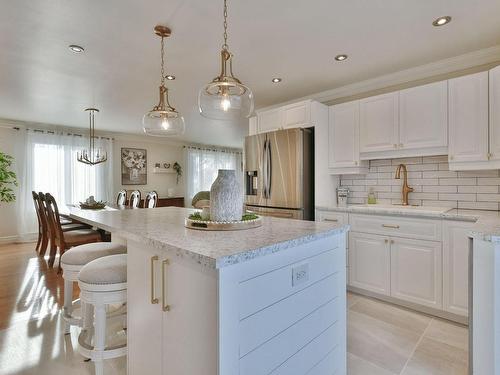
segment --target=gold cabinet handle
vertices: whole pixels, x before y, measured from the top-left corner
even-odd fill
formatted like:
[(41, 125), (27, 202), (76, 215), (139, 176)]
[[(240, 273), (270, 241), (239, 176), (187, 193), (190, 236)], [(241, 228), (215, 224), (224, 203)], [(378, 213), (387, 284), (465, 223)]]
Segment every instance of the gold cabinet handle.
[(387, 243), (390, 241), (387, 239), (385, 239), (384, 242)]
[(394, 240), (391, 239), (390, 243), (393, 244), (394, 244)]
[(166, 284), (166, 279), (165, 274), (166, 268), (169, 264), (169, 261), (170, 260), (166, 259), (162, 261), (162, 310), (165, 312), (170, 311), (170, 307), (171, 306), (166, 303), (166, 287), (165, 282)]
[(337, 222), (340, 220), (336, 219), (332, 219), (326, 218), (322, 221), (331, 222)]
[(451, 154), (449, 157), (449, 160), (453, 160), (454, 158), (453, 154), (452, 156)]
[(159, 299), (155, 297), (155, 291), (154, 284), (155, 286), (154, 266), (154, 262), (159, 260), (159, 257), (157, 256), (153, 256), (150, 260), (150, 265), (151, 271), (150, 269), (151, 281), (151, 304), (157, 304), (159, 303)]
[(382, 224), (382, 227), (387, 228), (395, 229), (399, 229), (401, 227), (398, 225), (392, 225), (386, 224)]

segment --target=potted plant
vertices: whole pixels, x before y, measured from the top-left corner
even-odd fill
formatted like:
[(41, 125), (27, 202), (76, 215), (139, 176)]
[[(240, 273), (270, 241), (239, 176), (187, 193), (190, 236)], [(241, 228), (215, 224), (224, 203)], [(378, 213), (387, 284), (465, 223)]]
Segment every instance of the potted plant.
[(173, 169), (176, 173), (176, 182), (178, 185), (179, 181), (179, 180), (182, 175), (182, 169), (181, 165), (177, 162), (175, 162), (172, 167)]
[(0, 202), (14, 202), (16, 198), (13, 188), (15, 186), (17, 186), (17, 178), (15, 173), (11, 170), (11, 166), (13, 161), (13, 157), (2, 152), (0, 152)]

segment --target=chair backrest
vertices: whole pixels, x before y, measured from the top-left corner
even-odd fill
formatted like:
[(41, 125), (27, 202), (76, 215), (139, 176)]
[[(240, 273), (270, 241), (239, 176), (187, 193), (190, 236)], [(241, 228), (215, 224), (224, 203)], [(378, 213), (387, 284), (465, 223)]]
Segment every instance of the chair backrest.
[(42, 230), (46, 233), (50, 233), (51, 228), (50, 228), (48, 220), (47, 207), (46, 209), (45, 195), (42, 191), (37, 194), (38, 198), (39, 210), (40, 217), (39, 215)]
[(39, 228), (40, 230), (42, 227), (42, 222), (40, 210), (40, 202), (38, 194), (34, 191), (32, 191), (32, 195), (33, 199), (38, 222)]
[(154, 208), (157, 206), (158, 200), (158, 195), (156, 191), (150, 191), (145, 198), (144, 204), (144, 208)]
[(61, 226), (59, 213), (56, 201), (54, 197), (49, 193), (45, 193), (45, 204), (47, 215), (48, 222), (51, 234), (55, 240), (56, 244), (61, 244), (64, 240), (63, 232)]
[(135, 190), (131, 193), (129, 201), (129, 207), (132, 208), (139, 208), (140, 203), (141, 199), (141, 195), (140, 191), (136, 190)]
[(119, 206), (122, 206), (126, 204), (127, 198), (127, 192), (126, 190), (122, 190), (118, 192), (116, 204)]

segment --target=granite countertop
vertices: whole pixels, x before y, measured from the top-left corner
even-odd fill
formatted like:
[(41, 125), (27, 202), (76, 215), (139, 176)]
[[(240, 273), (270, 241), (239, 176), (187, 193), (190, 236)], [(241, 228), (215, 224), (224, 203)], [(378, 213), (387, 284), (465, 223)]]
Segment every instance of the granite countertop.
[(157, 248), (173, 251), (177, 256), (192, 259), (199, 264), (213, 268), (220, 268), (283, 250), (324, 237), (346, 231), (349, 227), (336, 224), (265, 217), (261, 227), (252, 229), (236, 231), (203, 231), (184, 228), (184, 220), (194, 209), (167, 207), (148, 209), (110, 210), (82, 210), (76, 207), (68, 207), (70, 217), (105, 230), (124, 238), (135, 241), (144, 243)]
[(463, 221), (473, 223), (471, 229), (470, 236), (475, 239), (496, 242), (500, 242), (500, 211), (477, 210), (461, 209), (443, 209), (443, 212), (438, 211), (426, 210), (425, 206), (413, 208), (406, 208), (395, 205), (394, 207), (383, 205), (375, 205), (367, 207), (369, 205), (350, 205), (346, 207), (332, 207), (316, 206), (316, 209), (326, 211), (353, 213), (365, 214), (394, 215), (411, 217)]

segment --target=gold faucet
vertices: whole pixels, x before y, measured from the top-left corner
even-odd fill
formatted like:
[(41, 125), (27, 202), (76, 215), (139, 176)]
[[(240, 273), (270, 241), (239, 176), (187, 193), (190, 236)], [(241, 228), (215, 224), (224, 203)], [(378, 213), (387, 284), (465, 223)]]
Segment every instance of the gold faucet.
[(405, 164), (400, 164), (396, 170), (395, 179), (400, 179), (400, 175), (401, 169), (403, 170), (403, 174), (404, 180), (402, 188), (402, 205), (407, 206), (408, 204), (408, 193), (413, 192), (413, 188), (412, 188), (408, 186), (407, 173), (407, 168)]

